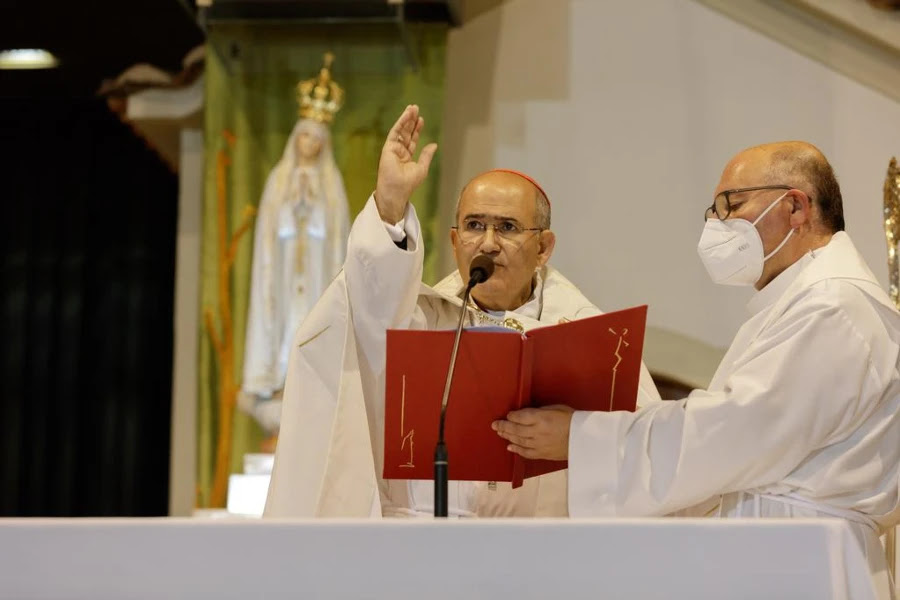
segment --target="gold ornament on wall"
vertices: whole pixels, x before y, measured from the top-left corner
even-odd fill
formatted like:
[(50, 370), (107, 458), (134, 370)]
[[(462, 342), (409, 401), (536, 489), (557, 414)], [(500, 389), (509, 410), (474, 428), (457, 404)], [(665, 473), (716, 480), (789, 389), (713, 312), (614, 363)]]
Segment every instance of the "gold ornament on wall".
[(299, 107), (298, 113), (300, 118), (311, 119), (321, 123), (329, 124), (333, 123), (334, 115), (343, 107), (344, 91), (331, 77), (331, 66), (334, 60), (334, 54), (328, 51), (324, 56), (324, 65), (317, 77), (299, 82), (296, 87), (297, 100)]
[(900, 309), (900, 264), (898, 254), (898, 243), (900, 243), (900, 171), (896, 158), (892, 158), (889, 164), (887, 175), (884, 185), (884, 225), (888, 248), (889, 289), (891, 298), (895, 305)]
[[(898, 255), (898, 243), (900, 243), (900, 170), (895, 156), (890, 161), (884, 186), (884, 226), (888, 249), (889, 291), (892, 302), (900, 309), (900, 261)], [(896, 527), (887, 531), (885, 543), (888, 565), (892, 578), (896, 578)]]

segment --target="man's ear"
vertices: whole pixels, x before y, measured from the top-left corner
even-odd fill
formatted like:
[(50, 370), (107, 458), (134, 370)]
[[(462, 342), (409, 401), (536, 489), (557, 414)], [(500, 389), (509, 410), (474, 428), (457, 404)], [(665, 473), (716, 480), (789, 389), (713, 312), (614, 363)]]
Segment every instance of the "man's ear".
[(799, 229), (802, 225), (811, 223), (813, 219), (812, 220), (813, 203), (806, 193), (800, 190), (792, 190), (790, 195), (791, 201), (790, 225), (792, 229)]
[(550, 230), (546, 230), (539, 233), (539, 247), (538, 262), (539, 266), (545, 265), (549, 260), (555, 247), (556, 239), (555, 234)]

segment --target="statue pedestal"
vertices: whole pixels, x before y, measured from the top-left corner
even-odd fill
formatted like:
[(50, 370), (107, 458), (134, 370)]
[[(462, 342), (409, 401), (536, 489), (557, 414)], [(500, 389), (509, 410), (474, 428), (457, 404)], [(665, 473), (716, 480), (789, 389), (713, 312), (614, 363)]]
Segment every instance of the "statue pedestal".
[(274, 459), (274, 454), (253, 454), (249, 453), (244, 455), (244, 473), (230, 475), (226, 505), (228, 513), (237, 515), (257, 517), (262, 516), (265, 505)]

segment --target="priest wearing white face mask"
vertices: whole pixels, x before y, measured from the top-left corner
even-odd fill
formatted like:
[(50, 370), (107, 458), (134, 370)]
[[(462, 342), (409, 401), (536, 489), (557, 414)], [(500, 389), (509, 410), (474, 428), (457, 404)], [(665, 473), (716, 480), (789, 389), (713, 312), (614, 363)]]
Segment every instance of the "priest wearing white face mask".
[(726, 166), (709, 209), (698, 249), (709, 274), (716, 283), (754, 286), (758, 291), (748, 305), (751, 316), (737, 334), (707, 390), (696, 390), (685, 400), (659, 404), (631, 413), (572, 412), (561, 409), (525, 409), (494, 425), (500, 435), (510, 441), (510, 450), (530, 458), (569, 459), (569, 512), (574, 516), (661, 516), (718, 501), (719, 517), (835, 517), (847, 520), (867, 558), (880, 598), (893, 597), (879, 535), (900, 519), (900, 374), (897, 369), (900, 316), (845, 232), (840, 189), (826, 157), (808, 143), (790, 142), (758, 146), (741, 152)]
[[(265, 515), (276, 517), (432, 517), (434, 482), (382, 480), (386, 329), (391, 328), (424, 329), (455, 329), (462, 309), (462, 292), (473, 256), (488, 255), (497, 266), (492, 278), (472, 291), (473, 304), (465, 308), (470, 325), (497, 325), (523, 330), (596, 315), (601, 312), (559, 273), (547, 265), (556, 239), (550, 227), (550, 204), (541, 187), (529, 176), (508, 170), (492, 170), (471, 180), (460, 194), (456, 224), (449, 234), (459, 269), (432, 288), (421, 283), (424, 252), (422, 229), (409, 198), (424, 180), (437, 145), (426, 145), (417, 161), (415, 154), (423, 121), (416, 106), (408, 106), (388, 135), (379, 162), (376, 190), (352, 225), (345, 266), (296, 333), (289, 363), (280, 433)], [(513, 491), (509, 483), (449, 482), (448, 501), (450, 516), (566, 516), (566, 473), (559, 472), (527, 480), (523, 486)], [(643, 405), (659, 400), (659, 394), (643, 365), (638, 402)]]

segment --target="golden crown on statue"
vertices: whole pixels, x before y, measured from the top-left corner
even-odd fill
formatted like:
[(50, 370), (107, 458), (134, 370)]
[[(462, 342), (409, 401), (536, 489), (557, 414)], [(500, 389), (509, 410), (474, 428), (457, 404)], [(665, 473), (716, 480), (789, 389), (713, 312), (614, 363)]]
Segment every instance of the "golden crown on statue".
[(324, 55), (324, 65), (317, 77), (299, 82), (296, 88), (299, 107), (298, 115), (302, 118), (306, 118), (328, 124), (332, 123), (334, 116), (341, 108), (343, 104), (344, 90), (332, 79), (330, 69), (335, 57), (330, 51)]

